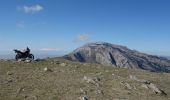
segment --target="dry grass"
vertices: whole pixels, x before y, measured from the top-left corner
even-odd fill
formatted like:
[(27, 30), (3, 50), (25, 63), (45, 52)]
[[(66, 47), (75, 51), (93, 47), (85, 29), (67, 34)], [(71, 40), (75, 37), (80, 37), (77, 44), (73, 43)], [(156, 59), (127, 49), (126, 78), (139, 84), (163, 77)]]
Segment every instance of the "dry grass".
[[(170, 100), (170, 74), (166, 73), (156, 73), (140, 70), (123, 69), (119, 68), (114, 68), (110, 66), (105, 66), (94, 64), (84, 64), (76, 62), (72, 62), (63, 60), (57, 61), (50, 60), (48, 61), (33, 62), (29, 63), (10, 61), (0, 61), (0, 100), (79, 100), (79, 97), (86, 96), (91, 100)], [(151, 91), (141, 87), (141, 83), (135, 81), (130, 79), (128, 75), (134, 75), (139, 78), (148, 80), (155, 84), (167, 93), (167, 96), (163, 96), (158, 94), (156, 94)], [(132, 87), (129, 89), (120, 84), (122, 82), (126, 82)], [(52, 70), (52, 72), (45, 72), (44, 69), (46, 67)], [(83, 78), (85, 77), (89, 78), (90, 82), (88, 82)], [(60, 64), (64, 63), (65, 65)]]

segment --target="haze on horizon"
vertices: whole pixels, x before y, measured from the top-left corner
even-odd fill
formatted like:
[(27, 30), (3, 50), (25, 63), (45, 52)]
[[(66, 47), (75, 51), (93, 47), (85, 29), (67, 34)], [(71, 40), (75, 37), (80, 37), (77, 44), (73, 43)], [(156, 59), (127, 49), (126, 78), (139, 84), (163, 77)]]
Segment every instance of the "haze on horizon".
[(128, 48), (137, 50), (145, 53), (158, 55), (165, 56), (170, 56), (170, 47), (168, 43), (170, 43), (170, 12), (169, 0), (1, 0), (0, 3), (1, 8), (0, 9), (1, 14), (0, 19), (0, 58), (10, 57), (14, 55), (13, 49), (18, 49), (23, 50), (28, 46), (32, 51), (35, 55), (40, 56), (46, 57), (51, 56), (60, 56), (68, 53), (86, 43), (89, 42), (103, 41), (115, 44), (127, 46)]

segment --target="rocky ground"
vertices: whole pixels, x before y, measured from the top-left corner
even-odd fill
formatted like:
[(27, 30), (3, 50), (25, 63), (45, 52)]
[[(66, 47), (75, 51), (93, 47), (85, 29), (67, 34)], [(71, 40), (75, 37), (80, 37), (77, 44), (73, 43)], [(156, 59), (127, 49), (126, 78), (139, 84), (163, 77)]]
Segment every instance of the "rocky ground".
[(114, 68), (111, 66), (106, 66), (102, 65), (73, 62), (60, 59), (52, 59), (50, 60), (45, 60), (43, 61), (39, 60), (31, 62), (26, 61), (0, 61), (0, 100), (170, 100), (170, 73), (157, 73), (141, 70), (136, 70), (121, 68)]

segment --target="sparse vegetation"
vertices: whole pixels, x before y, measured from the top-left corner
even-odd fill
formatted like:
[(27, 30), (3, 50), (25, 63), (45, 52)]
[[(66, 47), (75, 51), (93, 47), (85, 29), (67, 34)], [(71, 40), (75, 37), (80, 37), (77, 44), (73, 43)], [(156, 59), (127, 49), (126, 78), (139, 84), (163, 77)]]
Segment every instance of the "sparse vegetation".
[[(79, 99), (85, 97), (91, 100), (170, 100), (170, 73), (157, 73), (141, 70), (130, 69), (120, 68), (114, 68), (110, 66), (106, 66), (95, 64), (91, 64), (75, 62), (68, 61), (66, 60), (58, 59), (56, 60), (49, 60), (33, 62), (29, 63), (25, 62), (7, 61), (0, 61), (0, 100), (81, 100)], [(154, 84), (166, 93), (168, 95), (157, 94), (148, 88), (148, 89), (140, 82), (130, 79), (130, 75), (138, 77), (140, 79), (144, 79)]]

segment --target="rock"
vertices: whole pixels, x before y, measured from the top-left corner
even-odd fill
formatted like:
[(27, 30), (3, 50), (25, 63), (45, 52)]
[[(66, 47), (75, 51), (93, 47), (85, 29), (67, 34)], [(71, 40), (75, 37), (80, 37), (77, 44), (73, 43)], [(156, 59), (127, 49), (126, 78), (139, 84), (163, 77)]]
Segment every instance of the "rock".
[(146, 84), (143, 84), (140, 86), (146, 89), (149, 89), (147, 85)]
[(62, 63), (58, 60), (55, 59), (50, 62), (52, 64), (58, 64)]
[(88, 83), (96, 84), (95, 83), (95, 81), (91, 78), (86, 76), (85, 75), (83, 79)]
[(101, 78), (99, 77), (97, 77), (93, 80), (97, 81), (101, 81)]
[(82, 96), (84, 97), (80, 97), (80, 100), (89, 100), (87, 96)]
[(113, 76), (115, 76), (114, 72), (112, 75)]
[(167, 95), (164, 91), (158, 88), (155, 84), (151, 83), (147, 86), (156, 94)]
[(23, 59), (19, 59), (16, 61), (20, 62), (24, 60)]
[(45, 72), (52, 72), (52, 70), (46, 67), (43, 69)]
[(130, 75), (129, 76), (131, 80), (138, 80), (136, 76)]
[(86, 91), (81, 88), (80, 89), (80, 93), (86, 95), (87, 93), (87, 91)]
[(95, 85), (98, 87), (99, 87), (99, 84), (95, 81), (96, 80), (89, 77), (85, 76), (84, 76), (83, 80), (84, 80), (88, 83)]
[(13, 75), (13, 73), (9, 71), (8, 70), (7, 75)]
[(96, 94), (102, 94), (103, 95), (104, 94), (102, 90), (98, 90), (97, 89)]
[(30, 99), (28, 100), (37, 100), (38, 98), (38, 97), (34, 95), (32, 96), (27, 97)]
[(96, 74), (99, 76), (101, 76), (104, 75), (100, 72)]
[(150, 81), (143, 79), (138, 79), (136, 76), (130, 75), (130, 79), (133, 80), (147, 84), (150, 84)]
[(61, 63), (60, 66), (64, 67), (65, 65), (66, 67), (66, 63)]
[(83, 93), (85, 91), (81, 88), (80, 87), (80, 92)]
[(30, 63), (31, 61), (32, 60), (26, 59), (25, 62)]
[(141, 87), (143, 87), (143, 88), (152, 90), (155, 94), (167, 95), (164, 91), (160, 89), (154, 84), (147, 80), (142, 79), (138, 79), (136, 76), (130, 75), (130, 79), (137, 81), (142, 83)]
[(136, 86), (133, 86), (133, 89), (137, 90)]
[(132, 89), (132, 87), (130, 86), (131, 85), (126, 82), (122, 81), (119, 83), (123, 85), (125, 89)]

